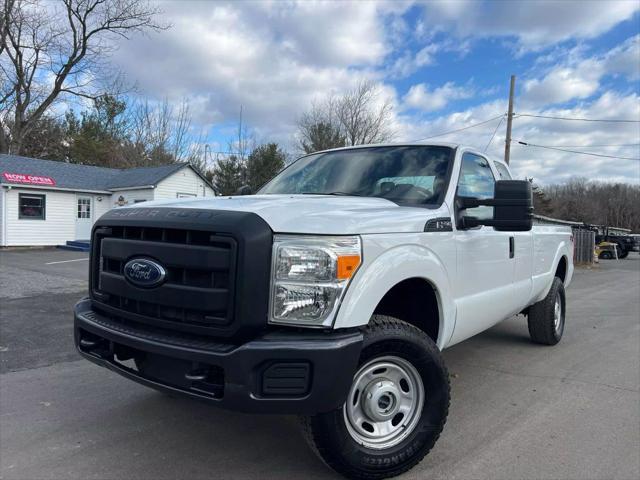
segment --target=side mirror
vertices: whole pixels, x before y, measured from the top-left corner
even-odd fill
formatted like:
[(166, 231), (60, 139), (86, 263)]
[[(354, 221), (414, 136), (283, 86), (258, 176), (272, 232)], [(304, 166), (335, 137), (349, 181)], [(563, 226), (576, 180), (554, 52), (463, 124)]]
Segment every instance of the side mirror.
[(531, 231), (533, 223), (533, 206), (532, 187), (530, 182), (525, 180), (500, 180), (495, 183), (494, 199), (479, 199), (471, 197), (457, 197), (456, 205), (459, 212), (465, 209), (481, 206), (494, 206), (494, 219), (480, 219), (462, 214), (459, 218), (458, 227), (464, 229), (483, 225), (492, 226), (499, 231)]
[(250, 186), (246, 185), (242, 185), (236, 192), (236, 195), (243, 196), (252, 194), (252, 190)]

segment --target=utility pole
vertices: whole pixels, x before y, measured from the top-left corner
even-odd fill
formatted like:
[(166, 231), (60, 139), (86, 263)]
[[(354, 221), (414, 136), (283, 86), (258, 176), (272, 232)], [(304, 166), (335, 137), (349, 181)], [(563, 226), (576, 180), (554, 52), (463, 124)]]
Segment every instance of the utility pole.
[(510, 84), (510, 89), (508, 106), (507, 127), (506, 132), (505, 149), (504, 161), (508, 165), (510, 161), (510, 154), (511, 136), (512, 128), (513, 112), (513, 108), (515, 85), (515, 75), (511, 75)]
[(242, 121), (243, 107), (241, 103), (240, 108), (239, 120), (238, 139), (238, 151), (240, 154), (241, 160), (243, 160), (244, 154), (244, 147), (242, 143)]

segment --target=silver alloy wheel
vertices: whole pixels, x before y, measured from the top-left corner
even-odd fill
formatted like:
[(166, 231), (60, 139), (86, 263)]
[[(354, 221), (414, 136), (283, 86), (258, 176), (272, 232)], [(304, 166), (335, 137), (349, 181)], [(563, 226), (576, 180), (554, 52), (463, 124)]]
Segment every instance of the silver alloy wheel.
[(414, 430), (420, 419), (425, 397), (423, 382), (417, 369), (407, 360), (394, 356), (385, 356), (373, 359), (360, 368), (355, 377), (343, 409), (346, 427), (352, 438), (359, 444), (372, 449), (387, 449), (400, 443)]
[(554, 327), (556, 332), (559, 332), (562, 322), (562, 300), (559, 291), (556, 295), (554, 309)]

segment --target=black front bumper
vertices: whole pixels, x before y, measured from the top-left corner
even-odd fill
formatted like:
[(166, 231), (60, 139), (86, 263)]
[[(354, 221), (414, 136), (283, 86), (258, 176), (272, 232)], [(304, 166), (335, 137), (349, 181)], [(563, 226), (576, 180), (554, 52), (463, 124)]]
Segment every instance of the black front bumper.
[(215, 340), (124, 323), (93, 311), (89, 298), (79, 302), (74, 309), (75, 343), (80, 354), (87, 359), (144, 385), (168, 392), (206, 401), (224, 408), (245, 412), (299, 414), (312, 414), (329, 411), (342, 405), (348, 393), (357, 365), (362, 346), (362, 333), (358, 331), (334, 332), (273, 332), (243, 344), (220, 343)]

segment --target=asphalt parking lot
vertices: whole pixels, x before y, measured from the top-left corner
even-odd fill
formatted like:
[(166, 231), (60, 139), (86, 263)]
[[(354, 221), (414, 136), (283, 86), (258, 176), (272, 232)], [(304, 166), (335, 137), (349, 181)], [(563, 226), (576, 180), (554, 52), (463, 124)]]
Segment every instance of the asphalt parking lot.
[[(163, 396), (80, 359), (72, 348), (72, 304), (86, 292), (87, 254), (49, 250), (0, 251), (0, 479), (88, 479), (337, 478), (307, 449), (293, 417), (248, 415), (226, 412), (195, 402)], [(634, 254), (623, 261), (605, 261), (592, 270), (578, 270), (569, 291), (565, 337), (556, 348), (530, 344), (524, 317), (514, 317), (444, 353), (452, 378), (452, 403), (448, 422), (438, 444), (425, 460), (402, 479), (640, 479), (640, 256)]]

